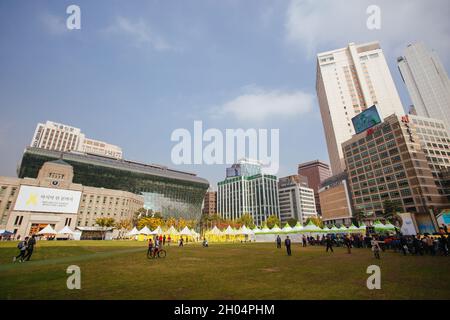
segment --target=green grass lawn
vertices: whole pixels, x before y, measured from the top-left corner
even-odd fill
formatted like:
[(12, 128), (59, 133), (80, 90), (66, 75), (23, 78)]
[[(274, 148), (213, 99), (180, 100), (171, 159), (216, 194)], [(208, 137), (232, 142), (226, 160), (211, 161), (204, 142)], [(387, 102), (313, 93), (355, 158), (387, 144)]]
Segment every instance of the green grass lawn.
[[(142, 242), (120, 241), (94, 241), (50, 242), (40, 241), (31, 262), (12, 264), (12, 257), (17, 254), (16, 243), (0, 242), (0, 299), (433, 299), (450, 299), (450, 257), (404, 256), (390, 251), (382, 254), (382, 260), (374, 260), (370, 249), (354, 249), (350, 256), (344, 248), (336, 248), (334, 253), (326, 253), (323, 247), (301, 248), (299, 244), (294, 244), (292, 257), (288, 257), (284, 249), (276, 249), (275, 244), (210, 244), (210, 248), (204, 248), (197, 244), (189, 244), (184, 247), (165, 247), (168, 253), (165, 259), (150, 260), (146, 259), (146, 244)], [(381, 290), (367, 290), (367, 267), (373, 263), (381, 267)], [(81, 290), (68, 290), (66, 286), (67, 277), (66, 270), (71, 264), (81, 267)]]

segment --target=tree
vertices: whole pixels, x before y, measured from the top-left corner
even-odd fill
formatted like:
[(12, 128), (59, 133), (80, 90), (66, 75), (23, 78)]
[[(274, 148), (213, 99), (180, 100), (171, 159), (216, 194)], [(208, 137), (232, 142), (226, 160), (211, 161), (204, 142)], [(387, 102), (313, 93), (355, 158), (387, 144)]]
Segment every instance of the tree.
[(290, 218), (287, 222), (291, 227), (294, 227), (298, 222), (298, 220), (294, 218)]
[[(103, 228), (112, 227), (115, 225), (115, 220), (112, 218), (97, 218), (95, 222), (96, 222), (97, 225)], [(103, 239), (105, 239), (106, 231), (107, 230), (103, 230)]]
[(364, 211), (363, 211), (359, 209), (358, 209), (356, 210), (355, 210), (353, 215), (354, 219), (358, 222), (358, 224), (362, 222), (365, 217)]
[(383, 203), (383, 218), (386, 220), (390, 220), (391, 222), (395, 220), (398, 220), (398, 212), (402, 210), (403, 208), (401, 202), (397, 200), (391, 201), (393, 200), (385, 200)]
[(306, 224), (307, 224), (311, 222), (315, 224), (317, 226), (321, 228), (323, 228), (323, 220), (322, 222), (321, 218), (317, 217), (309, 217), (308, 219), (307, 217)]
[(244, 225), (249, 228), (253, 229), (255, 226), (253, 218), (249, 213), (246, 213), (242, 215), (237, 221), (241, 226)]
[(276, 225), (280, 226), (280, 219), (275, 215), (271, 215), (267, 218), (266, 223), (268, 227), (268, 228), (272, 228)]
[(138, 228), (141, 229), (146, 226), (152, 230), (156, 229), (158, 226), (162, 226), (163, 224), (163, 220), (159, 218), (149, 217), (140, 218), (137, 224)]

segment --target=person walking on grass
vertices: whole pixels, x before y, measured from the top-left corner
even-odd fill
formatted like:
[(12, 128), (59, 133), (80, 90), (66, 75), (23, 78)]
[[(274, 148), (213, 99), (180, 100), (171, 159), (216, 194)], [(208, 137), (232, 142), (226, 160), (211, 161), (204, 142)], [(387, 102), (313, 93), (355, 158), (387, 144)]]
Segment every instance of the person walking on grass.
[(147, 255), (151, 254), (153, 257), (153, 242), (151, 237), (148, 242), (148, 248)]
[(179, 246), (179, 247), (183, 247), (183, 237), (180, 237)]
[(371, 245), (374, 256), (376, 259), (380, 259), (380, 253), (381, 249), (379, 245), (379, 242), (374, 236), (371, 241)]
[(287, 236), (285, 240), (285, 244), (288, 256), (291, 256), (291, 239), (290, 241), (289, 236)]
[(302, 238), (302, 246), (305, 247), (307, 246), (307, 241), (305, 235), (303, 235)]
[(328, 252), (328, 250), (331, 250), (331, 252), (335, 252), (333, 250), (333, 241), (330, 236), (327, 236), (326, 241), (325, 239), (326, 248), (326, 252)]
[(351, 240), (347, 234), (344, 238), (344, 243), (347, 248), (348, 254), (351, 254), (352, 241)]
[(26, 238), (18, 243), (17, 248), (18, 248), (20, 252), (17, 256), (13, 258), (13, 262), (16, 262), (18, 259), (21, 263), (24, 261), (25, 253), (26, 255), (28, 237), (26, 237)]
[(34, 233), (29, 240), (27, 242), (26, 250), (24, 258), (25, 261), (29, 261), (32, 255), (34, 250), (34, 246), (36, 245), (36, 241)]
[(280, 249), (281, 247), (281, 241), (282, 243), (281, 238), (279, 235), (278, 235), (276, 239), (277, 248)]
[(164, 234), (162, 241), (163, 246), (165, 246), (166, 241), (166, 237)]

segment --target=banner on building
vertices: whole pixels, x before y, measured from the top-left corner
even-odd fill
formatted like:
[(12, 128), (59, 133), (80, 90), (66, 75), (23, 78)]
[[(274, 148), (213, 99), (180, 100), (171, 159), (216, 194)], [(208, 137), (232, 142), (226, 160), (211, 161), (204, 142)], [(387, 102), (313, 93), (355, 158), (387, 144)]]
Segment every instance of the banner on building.
[(55, 213), (64, 213), (75, 214), (78, 212), (81, 196), (81, 191), (75, 191), (28, 186), (21, 186), (14, 209), (16, 211), (44, 212)]

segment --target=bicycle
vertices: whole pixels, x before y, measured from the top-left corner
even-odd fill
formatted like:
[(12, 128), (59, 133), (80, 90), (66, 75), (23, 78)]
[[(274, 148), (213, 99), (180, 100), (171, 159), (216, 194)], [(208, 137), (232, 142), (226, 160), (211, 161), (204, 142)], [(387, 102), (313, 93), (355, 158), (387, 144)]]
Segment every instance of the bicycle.
[(153, 251), (147, 252), (147, 258), (150, 259), (161, 258), (165, 258), (167, 253), (166, 252), (164, 249), (158, 249), (156, 253), (151, 252)]

